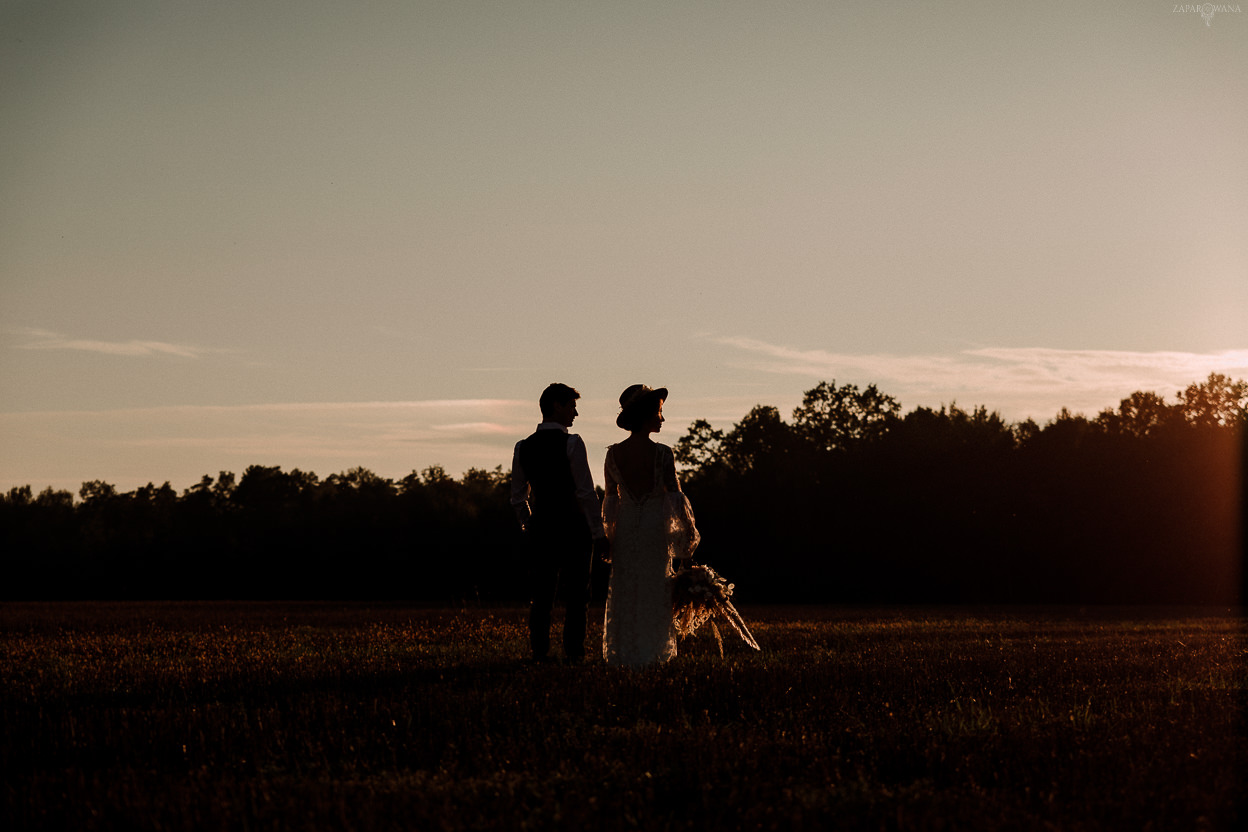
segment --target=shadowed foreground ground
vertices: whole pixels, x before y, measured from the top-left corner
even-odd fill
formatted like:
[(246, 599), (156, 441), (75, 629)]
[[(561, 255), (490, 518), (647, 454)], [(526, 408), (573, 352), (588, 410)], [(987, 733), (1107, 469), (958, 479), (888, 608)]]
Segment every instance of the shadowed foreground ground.
[(746, 608), (763, 653), (726, 640), (723, 660), (709, 637), (692, 639), (672, 665), (640, 671), (524, 664), (523, 611), (509, 609), (435, 610), (375, 604), (8, 604), (0, 610), (0, 822), (4, 829), (733, 829), (1232, 829), (1244, 816), (1238, 800), (1248, 755), (1241, 712), (1246, 666), (1241, 624), (1232, 614), (1165, 610), (865, 610), (838, 608)]

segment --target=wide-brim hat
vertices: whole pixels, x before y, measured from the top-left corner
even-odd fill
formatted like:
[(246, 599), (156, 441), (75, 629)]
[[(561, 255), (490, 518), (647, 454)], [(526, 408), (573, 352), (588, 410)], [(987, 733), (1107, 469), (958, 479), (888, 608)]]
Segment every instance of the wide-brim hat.
[(668, 388), (660, 388), (654, 389), (642, 384), (634, 384), (625, 389), (619, 398), (621, 410), (616, 420), (617, 427), (631, 431), (639, 419), (644, 419), (654, 415), (657, 411), (660, 403), (668, 397)]

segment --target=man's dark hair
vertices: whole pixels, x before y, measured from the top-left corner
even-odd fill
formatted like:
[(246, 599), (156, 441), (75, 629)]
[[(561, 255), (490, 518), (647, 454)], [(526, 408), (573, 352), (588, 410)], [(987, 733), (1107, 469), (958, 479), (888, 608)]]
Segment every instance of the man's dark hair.
[(542, 393), (539, 400), (539, 405), (544, 418), (550, 418), (553, 414), (552, 407), (557, 404), (565, 405), (580, 398), (579, 392), (570, 386), (560, 383), (551, 383)]

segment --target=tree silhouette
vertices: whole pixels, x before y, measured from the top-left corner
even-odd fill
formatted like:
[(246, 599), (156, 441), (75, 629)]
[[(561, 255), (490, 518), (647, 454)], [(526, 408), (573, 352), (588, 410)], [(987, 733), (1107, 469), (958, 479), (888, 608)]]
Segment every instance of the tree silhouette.
[(881, 393), (874, 384), (861, 391), (854, 385), (844, 385), (838, 388), (834, 381), (821, 383), (805, 393), (801, 404), (792, 414), (794, 433), (817, 451), (843, 450), (854, 444), (877, 439), (884, 434), (900, 410), (898, 402), (892, 397)]
[(1121, 401), (1118, 411), (1104, 410), (1097, 419), (1098, 424), (1109, 434), (1140, 439), (1169, 426), (1182, 416), (1181, 406), (1167, 404), (1161, 396), (1154, 392), (1136, 392)]
[(686, 434), (679, 439), (673, 447), (673, 451), (676, 462), (692, 470), (703, 470), (721, 459), (723, 455), (723, 443), (725, 437), (723, 431), (713, 429), (708, 421), (700, 419), (692, 423)]
[(757, 406), (726, 432), (696, 421), (679, 444), (686, 483), (703, 531), (703, 553), (742, 575), (738, 591), (759, 599), (946, 602), (1006, 601), (1231, 602), (1235, 598), (1241, 516), (1236, 478), (1243, 421), (1242, 387), (1217, 376), (1180, 394), (1180, 404), (1168, 404), (1155, 393), (1135, 393), (1093, 421), (1064, 408), (1044, 427), (1031, 420), (1012, 426), (984, 406), (917, 408), (900, 418), (891, 396), (823, 383), (808, 391), (789, 426), (770, 407)]
[(1178, 394), (1179, 406), (1188, 424), (1198, 427), (1210, 428), (1243, 425), (1248, 419), (1248, 382), (1242, 380), (1234, 381), (1222, 374), (1212, 373), (1205, 382), (1192, 384)]
[(789, 456), (796, 448), (795, 436), (791, 426), (785, 423), (775, 407), (759, 405), (755, 407), (725, 435), (720, 445), (720, 452), (724, 463), (734, 472), (773, 472), (787, 466)]

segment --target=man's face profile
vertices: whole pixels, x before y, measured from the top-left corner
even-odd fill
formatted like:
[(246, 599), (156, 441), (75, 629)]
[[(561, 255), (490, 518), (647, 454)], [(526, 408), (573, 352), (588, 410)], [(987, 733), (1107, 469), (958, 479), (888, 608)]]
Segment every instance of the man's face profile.
[(575, 418), (578, 414), (576, 404), (576, 400), (574, 399), (565, 402), (555, 402), (552, 408), (553, 412), (553, 416), (552, 420), (566, 427), (571, 427)]

